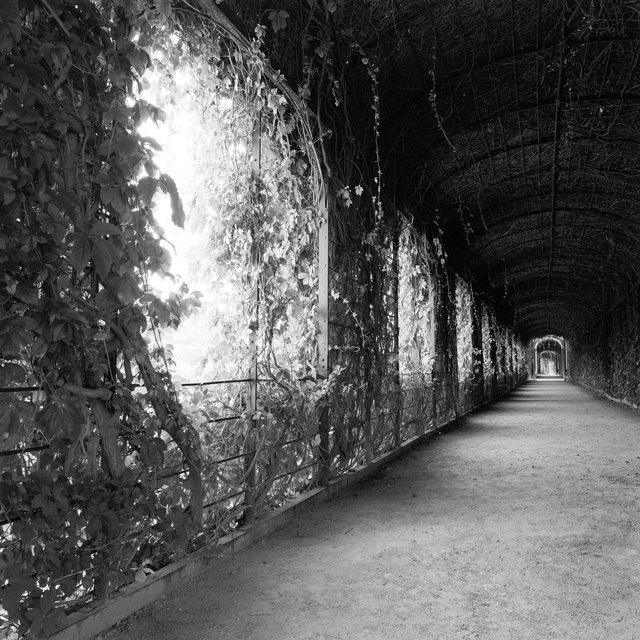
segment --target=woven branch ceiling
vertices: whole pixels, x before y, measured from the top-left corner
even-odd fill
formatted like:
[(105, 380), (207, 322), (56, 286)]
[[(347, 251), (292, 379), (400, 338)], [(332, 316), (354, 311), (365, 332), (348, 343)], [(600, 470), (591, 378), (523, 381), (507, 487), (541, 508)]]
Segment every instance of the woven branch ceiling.
[[(290, 17), (275, 61), (296, 84), (295, 72), (306, 27), (317, 25), (331, 40), (340, 31), (348, 33), (377, 64), (381, 109), (381, 145), (387, 199), (409, 209), (418, 223), (443, 232), (446, 248), (457, 269), (473, 280), (475, 290), (491, 295), (504, 319), (513, 323), (524, 339), (549, 334), (577, 337), (584, 329), (607, 322), (612, 312), (640, 283), (640, 0), (225, 0), (248, 26), (264, 19), (270, 9), (287, 8)], [(367, 94), (367, 87), (354, 86), (352, 98)], [(363, 110), (361, 101), (348, 117), (357, 118)], [(340, 75), (336, 58), (334, 73)]]
[(386, 30), (390, 42), (381, 77), (385, 160), (396, 172), (396, 192), (406, 194), (406, 204), (415, 208), (415, 217), (426, 221), (439, 218), (450, 254), (473, 275), (478, 290), (489, 292), (526, 339), (548, 333), (570, 336), (603, 319), (637, 282), (640, 271), (640, 73), (640, 2), (629, 0), (397, 0), (389, 3)]

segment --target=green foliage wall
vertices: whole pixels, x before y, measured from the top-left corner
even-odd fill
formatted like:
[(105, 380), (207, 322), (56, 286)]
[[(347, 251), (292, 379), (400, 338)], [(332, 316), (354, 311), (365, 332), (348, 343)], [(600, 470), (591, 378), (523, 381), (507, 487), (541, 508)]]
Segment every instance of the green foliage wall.
[[(161, 174), (154, 165), (154, 143), (136, 131), (142, 120), (162, 117), (152, 105), (134, 97), (134, 90), (150, 61), (144, 47), (168, 28), (169, 3), (125, 2), (24, 2), (3, 2), (0, 35), (0, 352), (0, 423), (3, 451), (8, 452), (2, 457), (3, 565), (4, 586), (0, 598), (8, 617), (33, 634), (63, 614), (56, 603), (103, 596), (136, 573), (135, 560), (144, 544), (173, 546), (201, 525), (203, 493), (198, 435), (179, 407), (159, 349), (146, 341), (145, 330), (178, 323), (191, 301), (180, 293), (163, 302), (147, 288), (148, 274), (164, 268), (165, 254), (155, 230), (151, 202), (156, 190), (172, 194), (174, 221), (183, 223), (182, 207), (170, 177)], [(187, 477), (182, 495), (174, 498), (156, 492), (157, 472), (172, 455), (185, 461)], [(34, 392), (6, 389), (28, 387)]]
[(637, 289), (630, 289), (626, 300), (603, 316), (601, 322), (586, 333), (570, 341), (568, 370), (570, 378), (585, 385), (635, 406), (640, 405), (640, 315), (638, 311), (639, 298)]
[[(283, 12), (267, 14), (270, 28), (257, 25), (249, 40), (217, 28), (215, 4), (201, 14), (190, 4), (136, 0), (13, 0), (0, 4), (0, 385), (2, 547), (0, 600), (8, 622), (33, 635), (62, 622), (67, 612), (144, 576), (243, 521), (248, 501), (258, 514), (322, 480), (321, 466), (336, 476), (461, 412), (458, 371), (469, 374), (471, 295), (460, 295), (458, 305), (466, 333), (457, 340), (455, 280), (440, 242), (411, 228), (385, 193), (378, 149), (379, 119), (375, 60), (358, 45), (349, 29), (336, 29), (331, 2), (308, 25), (309, 48), (301, 58), (287, 56), (292, 43), (282, 33), (288, 22)], [(191, 207), (205, 211), (211, 198), (225, 203), (223, 228), (217, 236), (206, 213), (196, 220), (203, 232), (224, 240), (214, 259), (235, 277), (248, 302), (226, 328), (251, 331), (251, 348), (212, 349), (209, 359), (234, 357), (240, 373), (250, 364), (260, 399), (253, 407), (241, 382), (225, 387), (226, 407), (206, 388), (177, 393), (170, 375), (170, 356), (161, 337), (197, 308), (199, 299), (182, 286), (163, 300), (149, 286), (150, 275), (169, 271), (166, 240), (153, 212), (156, 193), (169, 194), (175, 224), (185, 224), (185, 209), (173, 180), (155, 165), (156, 142), (140, 133), (141, 123), (162, 120), (163, 112), (140, 96), (144, 76), (156, 48), (163, 48), (167, 69), (186, 61), (201, 74), (194, 96), (204, 101), (218, 90), (242, 104), (248, 161), (222, 198), (203, 176), (205, 197)], [(513, 338), (483, 306), (484, 365), (488, 399), (517, 383)], [(330, 375), (317, 375), (318, 258), (316, 238), (326, 195), (330, 230)], [(289, 82), (300, 81), (298, 96), (270, 66), (267, 52), (288, 62)], [(321, 438), (318, 420), (328, 411), (329, 431)], [(286, 351), (295, 353), (287, 366), (279, 366)]]

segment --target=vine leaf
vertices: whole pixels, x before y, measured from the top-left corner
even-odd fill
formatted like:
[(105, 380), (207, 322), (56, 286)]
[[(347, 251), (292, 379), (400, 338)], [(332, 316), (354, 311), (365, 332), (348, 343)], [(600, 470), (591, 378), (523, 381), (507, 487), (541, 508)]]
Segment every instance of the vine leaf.
[(165, 19), (170, 16), (172, 12), (171, 1), (169, 0), (156, 0), (156, 7), (161, 17), (161, 18)]
[(97, 238), (93, 240), (93, 245), (91, 254), (98, 274), (103, 280), (106, 277), (110, 270), (112, 265), (119, 256), (119, 253), (116, 248), (112, 245), (110, 241), (104, 238)]
[(39, 300), (38, 291), (35, 287), (30, 286), (25, 283), (21, 282), (17, 284), (17, 286), (13, 296), (27, 305), (37, 305)]
[(9, 163), (9, 158), (2, 156), (4, 157), (0, 157), (0, 178), (4, 179), (15, 180), (17, 179), (17, 175)]
[(4, 386), (11, 382), (21, 382), (25, 380), (27, 376), (25, 369), (19, 365), (11, 362), (7, 362), (0, 365), (0, 383)]
[(117, 235), (121, 233), (121, 229), (113, 224), (102, 221), (98, 221), (93, 224), (91, 230), (90, 235), (94, 236)]
[(0, 408), (0, 436), (9, 435), (18, 431), (20, 424), (19, 414), (13, 405), (2, 405)]
[(150, 205), (157, 190), (158, 182), (156, 179), (149, 177), (144, 177), (139, 180), (137, 187), (138, 193), (143, 203), (147, 205)]
[(134, 49), (127, 54), (127, 58), (132, 66), (140, 76), (142, 76), (150, 61), (149, 55), (145, 51), (141, 49)]
[(16, 576), (11, 578), (3, 588), (2, 593), (2, 605), (6, 610), (9, 618), (17, 619), (20, 615), (20, 605), (23, 592), (32, 586), (25, 588), (19, 581), (20, 576)]
[(272, 10), (268, 15), (268, 19), (269, 19), (272, 25), (274, 32), (277, 32), (286, 28), (287, 20), (290, 17), (288, 12), (284, 10), (276, 11)]
[(169, 194), (172, 208), (172, 222), (180, 228), (184, 228), (185, 218), (185, 212), (174, 180), (168, 174), (161, 174), (159, 178), (159, 182), (165, 192)]
[(69, 259), (73, 267), (79, 272), (83, 270), (89, 262), (91, 255), (91, 244), (88, 236), (83, 233), (72, 233), (69, 238), (72, 244)]
[(0, 5), (0, 54), (4, 54), (8, 53), (20, 37), (19, 9), (17, 0), (4, 0)]
[(54, 437), (63, 434), (74, 440), (79, 436), (82, 427), (85, 423), (87, 419), (87, 411), (85, 406), (81, 402), (76, 400), (67, 399), (64, 404), (51, 403), (40, 411), (36, 418), (45, 433), (49, 437)]
[(115, 277), (109, 278), (108, 286), (111, 293), (116, 296), (121, 303), (126, 305), (131, 303), (138, 298), (140, 293), (135, 284), (130, 279)]

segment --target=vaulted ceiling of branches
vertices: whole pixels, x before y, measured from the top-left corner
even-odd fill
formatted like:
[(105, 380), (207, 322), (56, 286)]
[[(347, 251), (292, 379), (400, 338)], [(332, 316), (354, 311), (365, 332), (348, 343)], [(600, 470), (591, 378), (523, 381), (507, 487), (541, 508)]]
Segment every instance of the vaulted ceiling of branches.
[[(363, 49), (378, 58), (382, 117), (381, 136), (387, 195), (413, 212), (417, 221), (444, 233), (446, 247), (458, 268), (472, 273), (477, 290), (491, 294), (507, 320), (513, 321), (525, 338), (550, 332), (570, 336), (598, 321), (637, 282), (640, 271), (640, 170), (639, 163), (640, 111), (640, 4), (630, 0), (307, 0), (290, 6), (291, 27), (307, 27), (323, 13), (332, 13), (328, 28), (350, 30)], [(245, 3), (246, 11), (264, 9), (258, 1)]]
[(624, 287), (638, 280), (640, 257), (640, 188), (638, 159), (640, 91), (638, 67), (640, 5), (619, 0), (454, 0), (450, 2), (396, 2), (396, 20), (405, 27), (398, 31), (398, 45), (384, 85), (388, 157), (397, 163), (397, 179), (426, 217), (436, 209), (459, 261), (467, 261), (480, 286), (494, 295), (526, 337), (549, 332), (570, 335), (596, 320), (624, 294)]

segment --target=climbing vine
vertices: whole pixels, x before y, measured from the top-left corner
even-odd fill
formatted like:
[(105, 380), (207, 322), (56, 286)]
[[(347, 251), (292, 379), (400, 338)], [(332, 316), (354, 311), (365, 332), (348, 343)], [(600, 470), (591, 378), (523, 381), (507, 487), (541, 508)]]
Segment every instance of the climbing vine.
[(474, 311), (470, 289), (461, 278), (456, 278), (456, 324), (457, 346), (458, 374), (461, 385), (465, 385), (473, 380), (474, 370), (474, 356), (472, 340), (472, 315)]
[[(183, 209), (171, 178), (159, 172), (154, 163), (155, 143), (136, 131), (143, 121), (163, 117), (155, 107), (133, 94), (151, 60), (144, 47), (170, 29), (171, 9), (167, 2), (34, 2), (28, 0), (3, 3), (0, 81), (0, 189), (2, 196), (0, 247), (1, 380), (0, 420), (3, 455), (2, 491), (3, 537), (1, 603), (9, 621), (33, 634), (62, 615), (61, 602), (104, 596), (135, 570), (137, 554), (147, 539), (176, 545), (201, 524), (203, 494), (199, 437), (178, 405), (160, 350), (149, 343), (146, 330), (177, 323), (193, 302), (184, 290), (162, 301), (148, 287), (149, 274), (166, 268), (166, 254), (154, 229), (153, 196), (159, 190), (171, 194), (174, 222), (183, 224)], [(175, 501), (156, 492), (157, 474), (170, 448), (176, 448), (187, 465), (189, 478), (184, 499)], [(9, 389), (18, 387), (37, 389), (31, 393)]]
[[(293, 466), (302, 466), (313, 458), (318, 406), (328, 382), (316, 379), (317, 230), (321, 220), (317, 207), (321, 182), (314, 150), (309, 143), (307, 111), (279, 90), (262, 51), (264, 28), (256, 27), (253, 39), (240, 46), (221, 40), (214, 20), (205, 13), (199, 15), (199, 29), (208, 33), (198, 52), (160, 54), (162, 68), (153, 79), (156, 100), (167, 113), (167, 119), (178, 132), (189, 162), (189, 180), (181, 184), (190, 231), (196, 236), (195, 251), (189, 251), (188, 279), (204, 291), (201, 311), (166, 338), (173, 344), (192, 343), (194, 334), (202, 336), (197, 366), (191, 370), (192, 380), (244, 379), (255, 372), (261, 381), (257, 394), (258, 407), (248, 407), (246, 387), (233, 382), (202, 388), (182, 388), (180, 399), (204, 439), (207, 503), (219, 505), (206, 514), (216, 532), (226, 530), (220, 523), (234, 523), (235, 503), (224, 494), (237, 494), (250, 475), (255, 477), (255, 509), (276, 505), (297, 486), (297, 476), (286, 483), (274, 479)], [(250, 450), (255, 458), (252, 465), (236, 452)], [(300, 483), (308, 485), (313, 470), (300, 475)], [(188, 128), (181, 123), (188, 116)]]
[[(0, 601), (6, 622), (33, 636), (60, 623), (68, 611), (149, 573), (242, 521), (242, 499), (258, 511), (269, 509), (318, 480), (319, 459), (337, 476), (423, 430), (420, 414), (429, 412), (433, 422), (450, 413), (456, 390), (455, 290), (439, 237), (427, 242), (384, 197), (377, 50), (355, 40), (353, 25), (363, 17), (345, 13), (341, 0), (305, 3), (285, 2), (255, 17), (251, 3), (229, 3), (245, 21), (241, 29), (217, 3), (159, 0), (12, 0), (1, 5), (0, 40), (0, 263), (0, 401), (2, 544)], [(239, 381), (216, 387), (175, 389), (172, 374), (181, 330), (192, 336), (219, 331), (200, 355), (199, 372), (203, 378), (248, 376), (260, 385), (257, 405)], [(160, 167), (154, 131), (188, 112), (192, 117), (182, 139), (193, 157), (191, 182), (177, 184), (170, 167)], [(329, 373), (318, 376), (318, 231), (327, 214), (330, 251)], [(202, 240), (182, 278), (172, 272), (172, 229), (187, 226)], [(162, 296), (155, 287), (160, 276), (174, 285)], [(208, 282), (213, 304), (193, 289)], [(169, 203), (169, 221), (159, 222), (163, 199)], [(439, 409), (436, 384), (448, 387)], [(318, 418), (332, 407), (321, 436)], [(226, 161), (215, 157), (215, 147), (227, 149)], [(415, 408), (402, 413), (415, 389)]]

